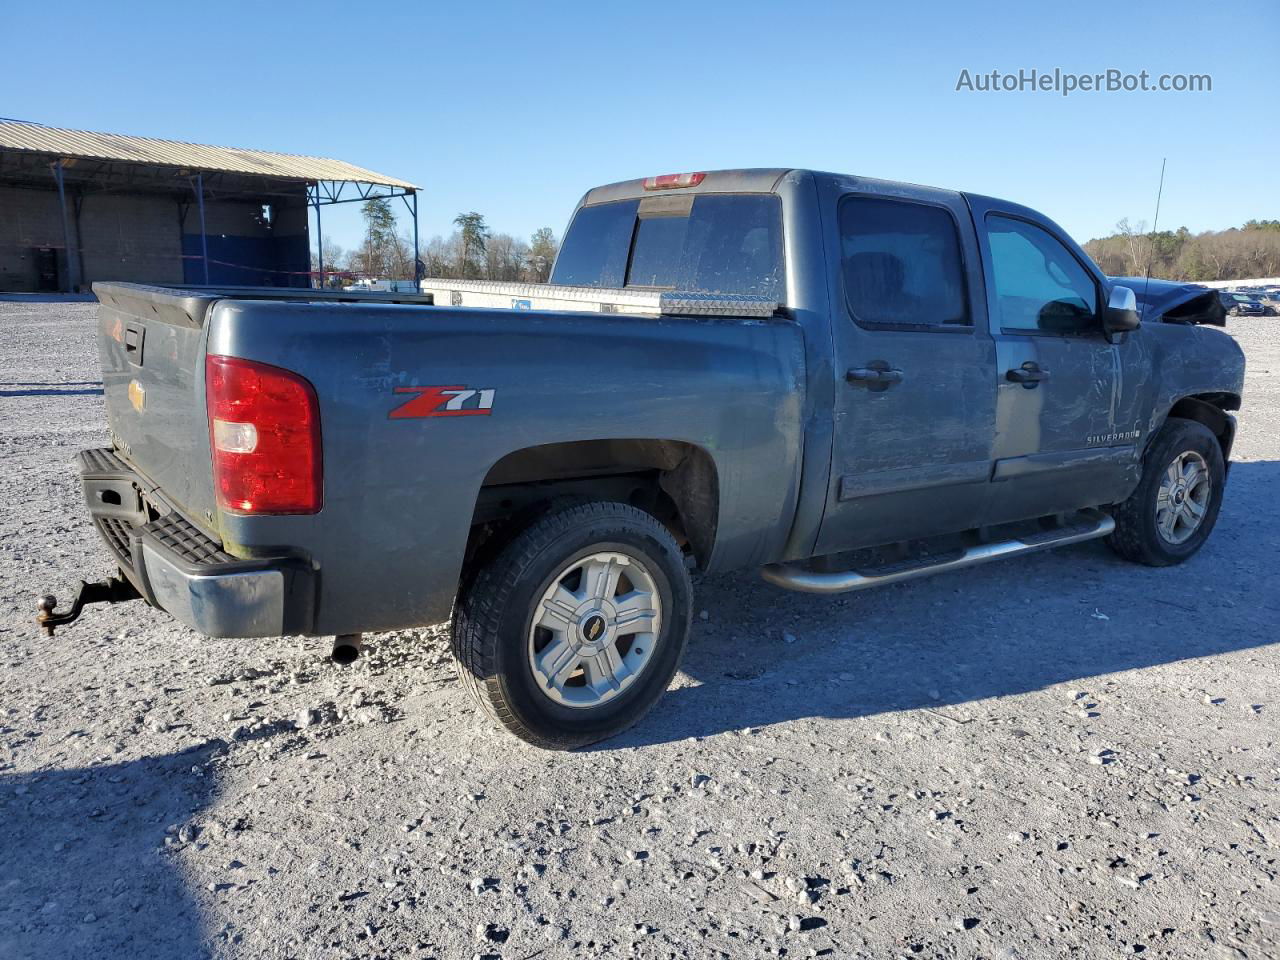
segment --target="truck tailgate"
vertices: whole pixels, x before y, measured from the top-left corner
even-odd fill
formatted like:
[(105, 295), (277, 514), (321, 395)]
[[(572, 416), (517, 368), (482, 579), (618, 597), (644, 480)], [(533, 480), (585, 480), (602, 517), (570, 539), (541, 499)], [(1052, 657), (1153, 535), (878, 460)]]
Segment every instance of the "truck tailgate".
[(196, 522), (211, 526), (215, 499), (204, 396), (205, 313), (218, 297), (195, 292), (100, 282), (93, 287), (101, 305), (99, 312), (99, 345), (109, 426), (115, 447), (130, 466), (161, 488), (169, 501)]

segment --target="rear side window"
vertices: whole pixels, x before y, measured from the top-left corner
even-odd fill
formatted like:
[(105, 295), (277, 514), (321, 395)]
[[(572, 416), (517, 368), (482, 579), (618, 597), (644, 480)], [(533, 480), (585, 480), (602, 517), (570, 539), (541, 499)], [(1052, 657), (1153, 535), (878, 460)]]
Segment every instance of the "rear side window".
[(907, 327), (970, 326), (971, 322), (967, 305), (958, 233), (954, 218), (943, 208), (908, 201), (852, 196), (844, 198), (839, 209), (843, 279), (849, 309), (859, 324)]
[(631, 200), (580, 208), (566, 233), (550, 282), (562, 285), (598, 287), (619, 287), (623, 284), (639, 200)]
[(570, 227), (551, 281), (557, 284), (626, 287), (782, 298), (783, 279), (780, 200), (774, 195), (706, 195), (623, 201), (581, 208)]

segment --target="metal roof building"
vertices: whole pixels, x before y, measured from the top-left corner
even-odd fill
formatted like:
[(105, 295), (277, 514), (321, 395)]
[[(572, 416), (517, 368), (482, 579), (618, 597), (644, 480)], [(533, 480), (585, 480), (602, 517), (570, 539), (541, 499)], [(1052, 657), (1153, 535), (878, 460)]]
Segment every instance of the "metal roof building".
[(332, 203), (359, 202), (375, 197), (401, 197), (413, 217), (415, 263), (417, 259), (417, 187), (411, 183), (333, 159), (58, 128), (23, 122), (0, 121), (0, 290), (79, 290), (96, 280), (229, 285), (310, 286), (314, 278), (311, 267), (308, 211), (314, 210), (320, 248), (321, 208)]

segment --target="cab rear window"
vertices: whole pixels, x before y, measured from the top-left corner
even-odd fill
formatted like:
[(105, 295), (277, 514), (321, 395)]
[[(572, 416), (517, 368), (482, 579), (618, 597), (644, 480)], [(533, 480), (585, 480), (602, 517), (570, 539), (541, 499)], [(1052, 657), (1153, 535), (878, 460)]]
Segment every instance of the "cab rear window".
[(764, 194), (725, 195), (704, 195), (619, 201), (580, 208), (569, 229), (550, 281), (555, 284), (601, 287), (626, 287), (782, 298), (783, 280), (780, 199)]

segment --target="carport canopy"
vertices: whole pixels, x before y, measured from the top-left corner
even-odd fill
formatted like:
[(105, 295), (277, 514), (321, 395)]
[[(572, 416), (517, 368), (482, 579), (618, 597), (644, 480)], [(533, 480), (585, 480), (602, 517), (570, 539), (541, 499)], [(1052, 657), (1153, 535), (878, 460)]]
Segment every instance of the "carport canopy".
[(187, 192), (198, 208), (205, 283), (210, 275), (204, 204), (206, 197), (227, 199), (296, 196), (300, 186), (305, 185), (307, 202), (315, 211), (322, 283), (324, 274), (321, 207), (335, 203), (362, 202), (376, 198), (401, 198), (413, 219), (415, 278), (420, 279), (417, 193), (420, 188), (412, 183), (335, 159), (52, 127), (36, 123), (0, 119), (0, 183), (49, 182), (50, 175), (57, 188), (71, 289), (79, 287), (77, 258), (70, 255), (73, 248), (67, 193), (71, 187), (81, 194), (96, 192)]

